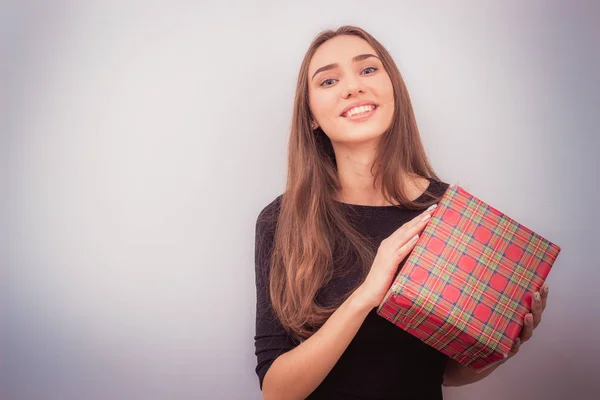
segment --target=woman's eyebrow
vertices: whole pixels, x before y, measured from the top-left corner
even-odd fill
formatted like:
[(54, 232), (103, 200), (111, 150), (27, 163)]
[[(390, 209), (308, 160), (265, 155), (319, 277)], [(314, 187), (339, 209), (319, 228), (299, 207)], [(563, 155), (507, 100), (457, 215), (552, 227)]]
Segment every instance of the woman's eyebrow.
[[(311, 79), (312, 81), (316, 75), (320, 72), (333, 69), (339, 67), (339, 64), (335, 63), (334, 63), (321, 67), (316, 70)], [(379, 59), (376, 55), (370, 54), (363, 54), (353, 57), (353, 62), (355, 62), (363, 60), (372, 57), (378, 58)]]

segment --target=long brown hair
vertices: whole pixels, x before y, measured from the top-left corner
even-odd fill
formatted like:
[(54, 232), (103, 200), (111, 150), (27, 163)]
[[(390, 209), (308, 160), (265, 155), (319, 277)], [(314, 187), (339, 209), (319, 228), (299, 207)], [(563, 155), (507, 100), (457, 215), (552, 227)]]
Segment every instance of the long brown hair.
[[(435, 197), (430, 202), (418, 204), (412, 201), (400, 181), (404, 173), (439, 180), (428, 161), (421, 141), (408, 92), (400, 72), (386, 49), (368, 33), (356, 26), (343, 26), (335, 30), (325, 30), (315, 37), (303, 59), (298, 76), (289, 144), (287, 183), (277, 218), (271, 262), (269, 288), (273, 310), (285, 328), (299, 341), (310, 337), (366, 278), (376, 252), (375, 247), (355, 229), (342, 209), (342, 204), (334, 200), (333, 195), (340, 189), (334, 152), (331, 142), (321, 129), (312, 130), (310, 124), (311, 116), (308, 99), (308, 68), (310, 60), (318, 47), (331, 38), (341, 35), (355, 35), (367, 41), (375, 50), (390, 78), (394, 89), (395, 108), (391, 125), (381, 136), (372, 170), (375, 185), (380, 179), (384, 197), (390, 202), (412, 210), (420, 209), (438, 201)], [(318, 303), (317, 296), (320, 288), (347, 268), (352, 256), (363, 268), (362, 280), (335, 304), (327, 306)], [(343, 259), (332, 259), (337, 254), (345, 255)]]

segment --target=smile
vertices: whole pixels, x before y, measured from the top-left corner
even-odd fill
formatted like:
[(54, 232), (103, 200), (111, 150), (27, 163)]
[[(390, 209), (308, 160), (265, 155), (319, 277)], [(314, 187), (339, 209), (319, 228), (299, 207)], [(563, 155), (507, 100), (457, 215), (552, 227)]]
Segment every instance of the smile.
[(366, 105), (362, 106), (355, 107), (342, 114), (342, 117), (354, 121), (361, 121), (366, 119), (373, 115), (377, 109), (377, 105)]

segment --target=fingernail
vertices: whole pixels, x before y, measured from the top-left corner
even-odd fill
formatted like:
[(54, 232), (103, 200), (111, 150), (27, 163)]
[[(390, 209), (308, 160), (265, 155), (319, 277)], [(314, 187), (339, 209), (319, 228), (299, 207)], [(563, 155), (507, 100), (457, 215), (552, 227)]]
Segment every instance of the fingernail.
[(415, 241), (417, 238), (418, 240), (419, 235), (417, 234), (411, 238), (410, 242)]
[(537, 302), (541, 302), (541, 296), (539, 292), (535, 292), (534, 294), (534, 298)]
[(549, 289), (548, 284), (544, 284), (542, 289), (544, 293), (544, 294), (548, 294)]
[(431, 214), (428, 214), (424, 216), (421, 220), (423, 222), (428, 220), (431, 216)]
[(429, 211), (435, 209), (437, 206), (437, 204), (435, 204), (431, 205), (426, 211)]

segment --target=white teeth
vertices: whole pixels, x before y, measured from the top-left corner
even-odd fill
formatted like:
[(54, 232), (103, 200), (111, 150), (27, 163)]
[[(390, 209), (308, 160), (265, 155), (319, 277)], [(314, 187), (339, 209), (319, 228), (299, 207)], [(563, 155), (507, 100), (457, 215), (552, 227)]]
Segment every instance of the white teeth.
[(353, 108), (352, 109), (345, 113), (345, 115), (350, 117), (361, 113), (372, 111), (375, 107), (374, 105), (367, 105), (365, 106), (361, 106)]

